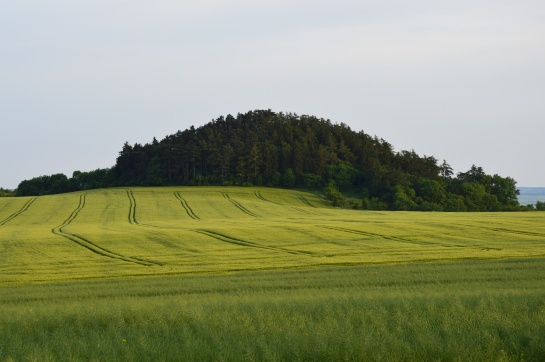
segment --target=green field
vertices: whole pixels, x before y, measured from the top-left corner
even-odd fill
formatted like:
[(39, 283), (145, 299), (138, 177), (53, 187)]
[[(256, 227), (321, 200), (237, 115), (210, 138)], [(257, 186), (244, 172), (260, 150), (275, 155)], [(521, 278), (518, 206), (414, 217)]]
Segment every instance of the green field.
[(42, 197), (0, 198), (0, 360), (336, 360), (545, 360), (545, 213), (433, 213), (360, 211), (333, 209), (318, 195), (288, 190), (232, 187), (173, 187), (110, 189)]

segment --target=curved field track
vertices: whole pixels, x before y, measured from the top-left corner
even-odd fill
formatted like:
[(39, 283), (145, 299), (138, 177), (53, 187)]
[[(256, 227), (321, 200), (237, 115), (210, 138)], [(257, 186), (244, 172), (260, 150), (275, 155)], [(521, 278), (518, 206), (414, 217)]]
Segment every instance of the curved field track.
[(220, 273), (243, 270), (311, 268), (334, 265), (355, 265), (449, 260), (545, 257), (545, 213), (436, 213), (380, 212), (333, 209), (318, 195), (298, 191), (253, 187), (159, 187), (108, 189), (33, 198), (0, 198), (0, 284), (85, 278), (178, 274)]
[(33, 197), (27, 201), (20, 209), (6, 217), (5, 219), (0, 219), (0, 226), (1, 226), (7, 223), (15, 218), (27, 210), (30, 206), (36, 199), (36, 197)]
[[(146, 266), (157, 265), (162, 265), (159, 263), (126, 256), (113, 252), (94, 243), (76, 234), (70, 233), (64, 230), (78, 215), (85, 205), (85, 194), (80, 195), (80, 196), (80, 202), (78, 206), (66, 220), (60, 225), (52, 229), (53, 234), (62, 236), (71, 241), (101, 256), (120, 260), (122, 261), (134, 263)], [(134, 221), (134, 215), (132, 217)]]

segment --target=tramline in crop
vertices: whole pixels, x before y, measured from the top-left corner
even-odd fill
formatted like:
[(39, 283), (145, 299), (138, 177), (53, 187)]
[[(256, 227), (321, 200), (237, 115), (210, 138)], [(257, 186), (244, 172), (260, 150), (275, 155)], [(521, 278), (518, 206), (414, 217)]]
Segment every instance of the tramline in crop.
[(5, 224), (12, 220), (24, 212), (27, 211), (30, 206), (37, 198), (38, 197), (33, 197), (28, 201), (27, 201), (21, 209), (7, 217), (6, 219), (0, 221), (0, 226), (4, 225)]

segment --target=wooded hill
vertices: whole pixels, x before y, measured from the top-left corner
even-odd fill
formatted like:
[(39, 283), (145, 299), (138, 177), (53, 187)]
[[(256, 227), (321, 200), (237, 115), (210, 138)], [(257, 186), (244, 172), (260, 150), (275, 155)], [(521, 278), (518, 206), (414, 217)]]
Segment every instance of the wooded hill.
[(98, 188), (121, 186), (212, 185), (252, 185), (319, 190), (335, 205), (366, 209), (461, 211), (485, 211), (518, 210), (516, 182), (512, 178), (486, 174), (481, 167), (473, 166), (469, 171), (455, 175), (446, 161), (440, 163), (432, 156), (421, 156), (412, 151), (395, 152), (391, 144), (380, 138), (351, 130), (345, 123), (338, 124), (312, 116), (278, 113), (267, 110), (256, 110), (243, 114), (222, 116), (200, 127), (184, 130), (144, 145), (124, 143), (114, 167), (87, 172), (75, 171), (70, 179), (62, 174), (39, 177), (21, 182), (17, 190), (17, 196), (41, 195)]

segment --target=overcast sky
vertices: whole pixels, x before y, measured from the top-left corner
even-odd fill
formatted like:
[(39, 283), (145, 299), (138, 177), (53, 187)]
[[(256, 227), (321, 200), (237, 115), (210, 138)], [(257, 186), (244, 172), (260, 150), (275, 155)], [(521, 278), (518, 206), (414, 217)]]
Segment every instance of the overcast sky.
[(545, 2), (541, 0), (415, 0), (411, 1), (353, 0), (326, 1), (316, 0), (202, 0), (198, 1), (163, 0), (0, 0), (0, 186), (14, 189), (22, 180), (61, 172), (70, 177), (74, 170), (86, 171), (113, 166), (124, 141), (146, 143), (192, 126), (198, 127), (219, 116), (259, 109), (315, 115), (385, 139), (398, 151), (414, 149), (418, 154), (446, 160), (456, 172), (467, 171), (474, 163), (488, 173), (513, 177), (520, 186), (545, 186)]

